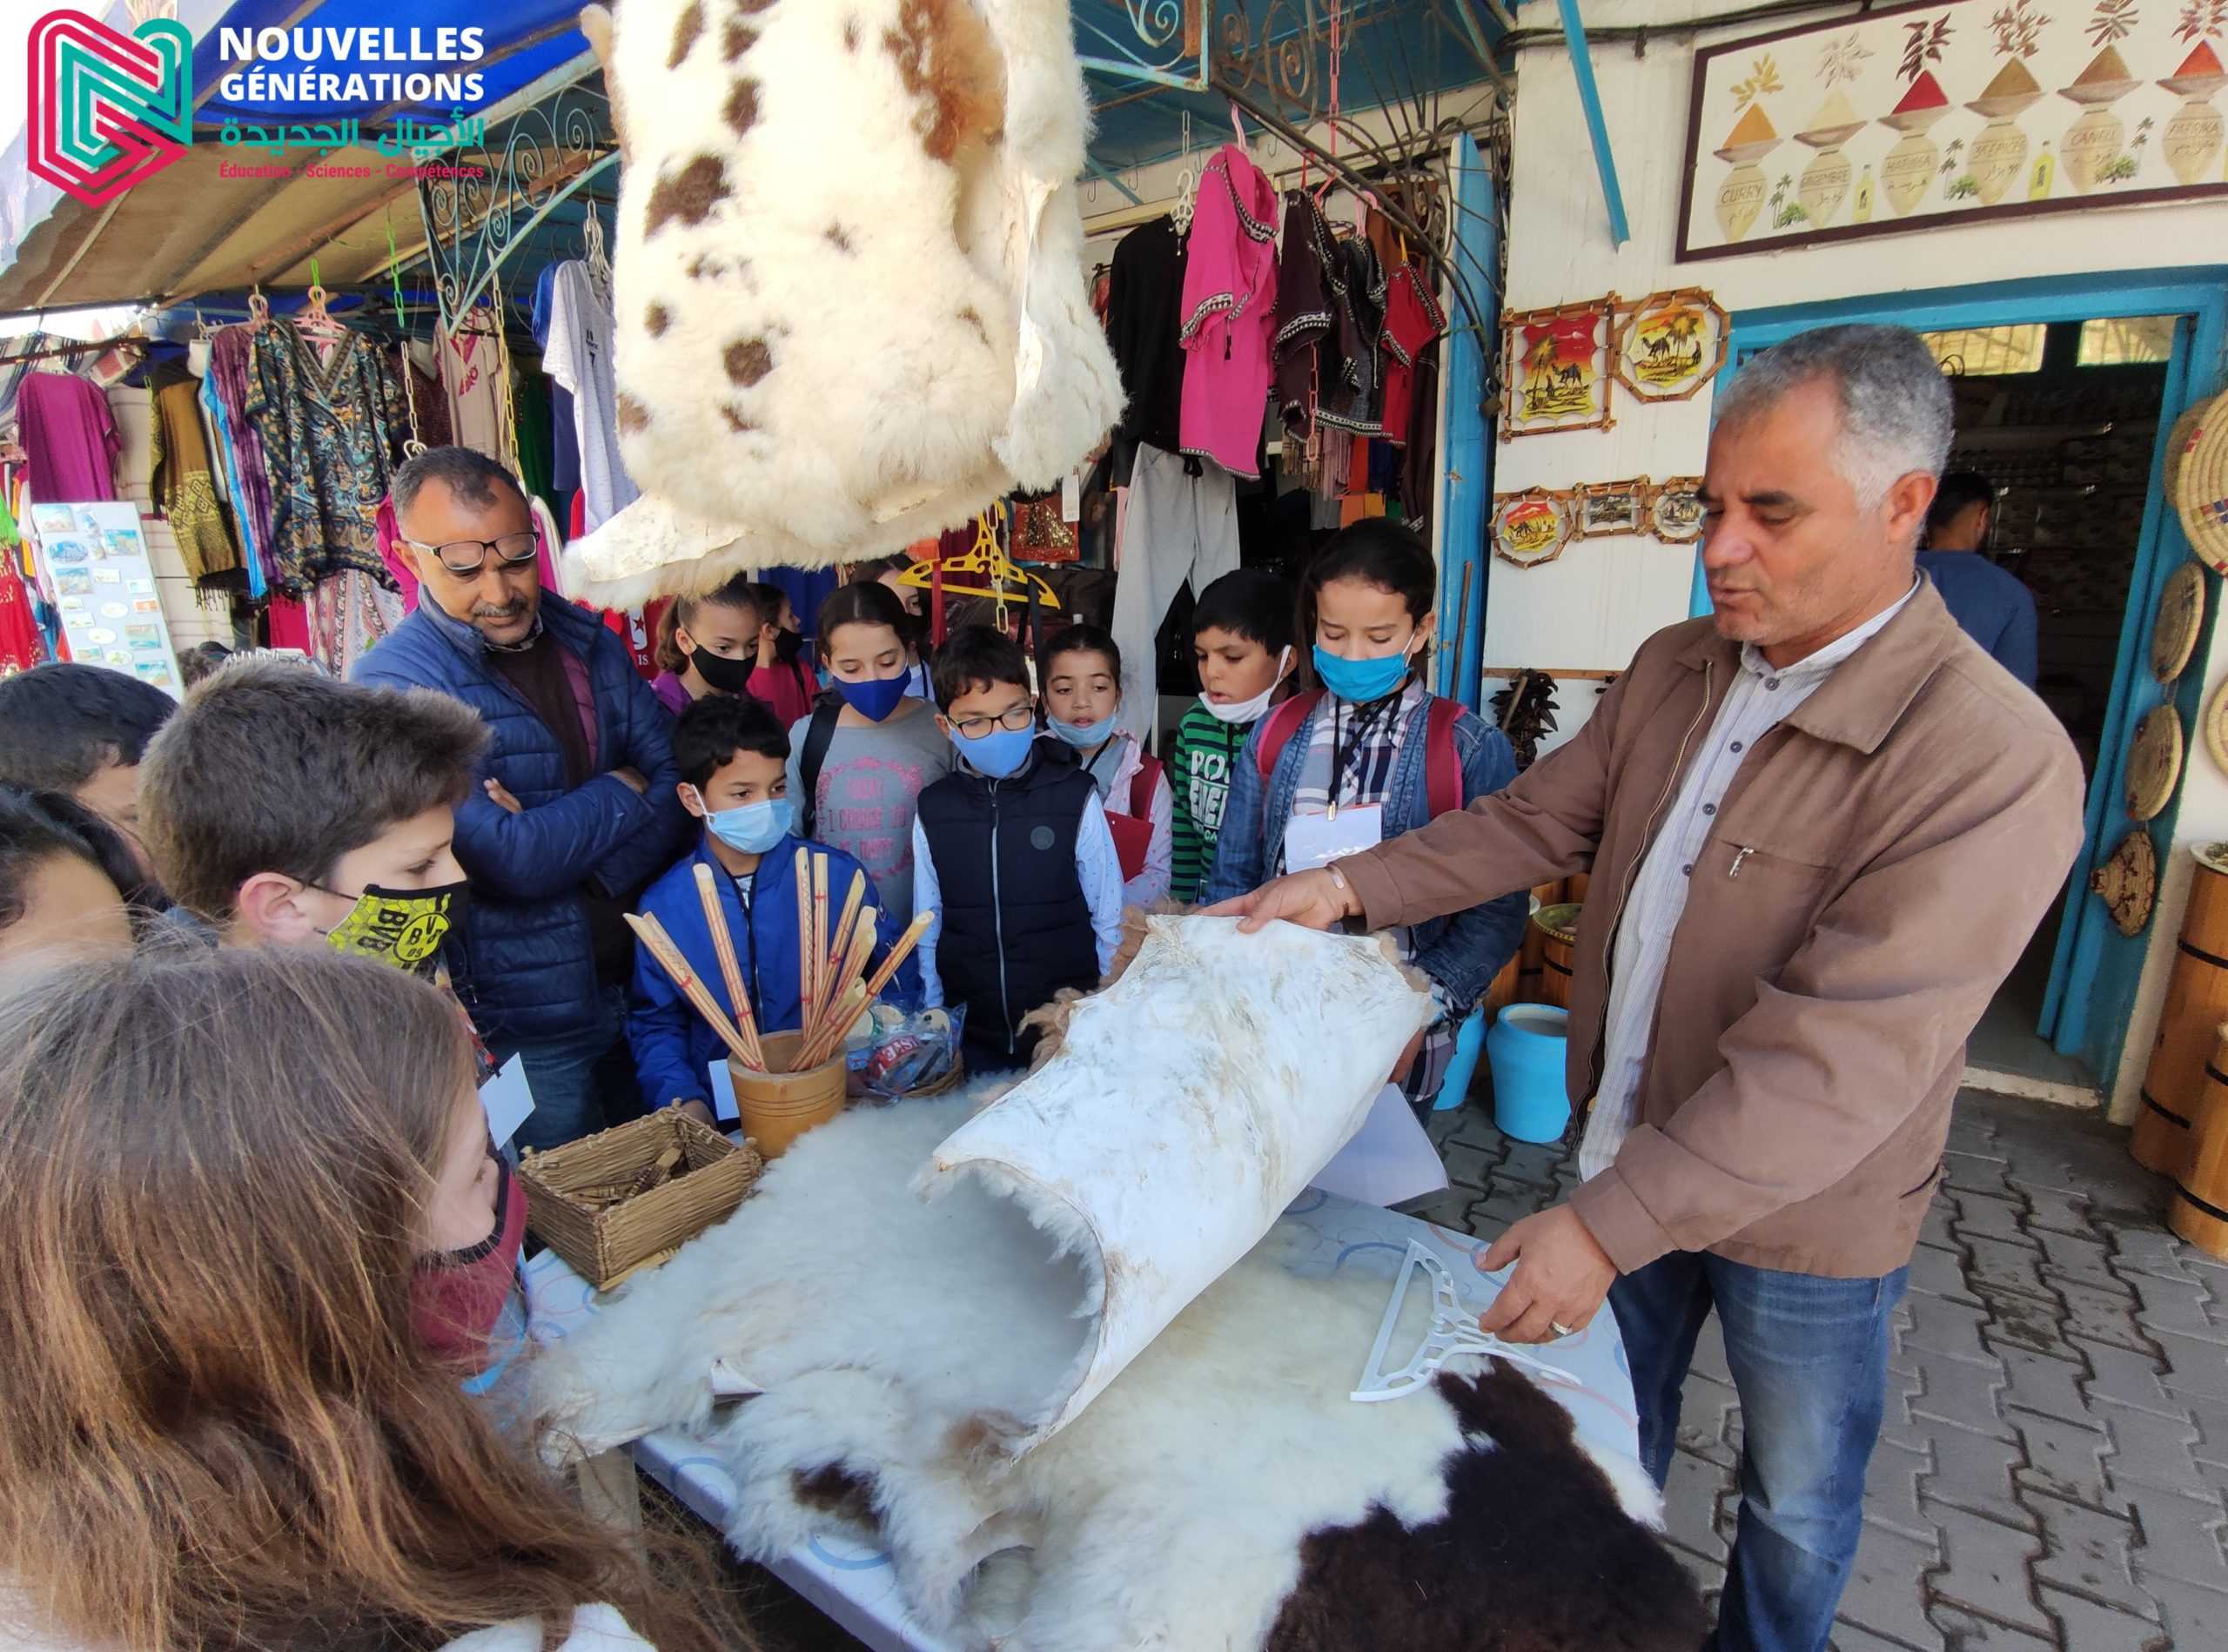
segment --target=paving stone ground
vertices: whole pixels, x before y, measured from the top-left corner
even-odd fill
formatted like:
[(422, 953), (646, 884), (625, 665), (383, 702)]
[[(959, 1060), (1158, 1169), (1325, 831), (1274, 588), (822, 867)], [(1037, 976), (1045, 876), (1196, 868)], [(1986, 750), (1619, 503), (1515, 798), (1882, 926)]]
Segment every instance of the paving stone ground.
[[(2165, 1185), (2128, 1158), (2125, 1133), (2087, 1114), (1970, 1092), (1958, 1098), (1942, 1189), (1926, 1224), (1897, 1325), (1886, 1425), (1867, 1481), (1864, 1538), (1835, 1642), (1840, 1652), (2220, 1652), (2228, 1635), (2228, 1266), (2177, 1240), (2162, 1222)], [(1718, 1588), (1736, 1515), (1740, 1410), (1712, 1320), (1685, 1387), (1680, 1443), (1668, 1493), (1669, 1538), (1707, 1589)], [(1476, 1102), (1432, 1120), (1454, 1185), (1416, 1213), (1486, 1237), (1565, 1195), (1576, 1180), (1574, 1152), (1510, 1141)]]

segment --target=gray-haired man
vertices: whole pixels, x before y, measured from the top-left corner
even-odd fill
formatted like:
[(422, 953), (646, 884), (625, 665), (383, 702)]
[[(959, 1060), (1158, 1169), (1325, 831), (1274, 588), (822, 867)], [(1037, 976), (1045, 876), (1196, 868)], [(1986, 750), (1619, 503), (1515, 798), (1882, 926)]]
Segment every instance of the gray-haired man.
[(1801, 335), (1754, 359), (1721, 394), (1705, 477), (1705, 566), (1715, 612), (1649, 638), (1577, 736), (1497, 795), (1368, 853), (1275, 883), (1228, 908), (1259, 923), (1409, 924), (1578, 870), (1594, 875), (1574, 973), (1567, 1082), (1574, 1101), (1593, 1100), (1571, 1202), (1514, 1225), (1482, 1262), (1516, 1266), (1485, 1328), (1531, 1341), (1582, 1329), (1608, 1296), (1630, 1353), (1646, 1464), (1662, 1481), (1674, 1445), (1681, 1387), (1700, 1328), (1715, 1306), (1744, 1412), (1741, 1510), (1715, 1644), (1728, 1652), (1820, 1652), (1857, 1548), (1865, 1469), (1882, 1416), (1890, 1319), (1935, 1182), (1967, 1036), (2062, 883), (2082, 836), (2080, 766), (2049, 712), (1965, 635), (1914, 566), (1914, 547), (1951, 439), (1951, 397), (1923, 344), (1902, 328), (1837, 327)]

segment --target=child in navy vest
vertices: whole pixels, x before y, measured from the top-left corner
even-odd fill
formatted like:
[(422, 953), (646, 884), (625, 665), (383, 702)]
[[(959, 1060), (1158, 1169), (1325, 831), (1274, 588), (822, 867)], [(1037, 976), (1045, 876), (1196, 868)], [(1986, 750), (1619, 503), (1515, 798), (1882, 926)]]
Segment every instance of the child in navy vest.
[(1116, 845), (1094, 783), (1060, 742), (1039, 738), (1026, 661), (1017, 644), (990, 627), (956, 630), (935, 655), (932, 673), (940, 725), (960, 755), (958, 769), (920, 792), (914, 829), (915, 910), (934, 915), (917, 951), (926, 1004), (965, 1006), (965, 1059), (977, 1072), (1024, 1066), (1037, 1040), (1020, 1022), (1064, 988), (1092, 991), (1111, 963), (1120, 936), (1123, 878)]

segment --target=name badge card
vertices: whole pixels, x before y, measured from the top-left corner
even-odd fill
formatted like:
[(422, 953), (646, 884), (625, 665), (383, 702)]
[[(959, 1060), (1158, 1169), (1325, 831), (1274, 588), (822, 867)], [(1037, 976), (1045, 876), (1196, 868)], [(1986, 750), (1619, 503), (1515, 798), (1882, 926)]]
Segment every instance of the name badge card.
[(1334, 816), (1327, 813), (1295, 815), (1287, 824), (1285, 838), (1285, 869), (1288, 874), (1320, 868), (1333, 861), (1377, 847), (1383, 840), (1381, 805), (1370, 804), (1342, 806)]

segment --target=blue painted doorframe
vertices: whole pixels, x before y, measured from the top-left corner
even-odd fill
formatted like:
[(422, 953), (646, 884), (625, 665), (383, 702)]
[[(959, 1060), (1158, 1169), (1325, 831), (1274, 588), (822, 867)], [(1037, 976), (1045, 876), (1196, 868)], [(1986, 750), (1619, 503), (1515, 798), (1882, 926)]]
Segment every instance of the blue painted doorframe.
[[(1928, 331), (2160, 314), (2181, 317), (2168, 370), (2148, 494), (2099, 752), (2087, 800), (2085, 845), (2070, 876), (2039, 1032), (2060, 1052), (2084, 1060), (2109, 1091), (2116, 1077), (2150, 936), (2122, 937), (2087, 885), (2091, 872), (2133, 827), (2122, 803), (2125, 762), (2137, 722), (2166, 696), (2147, 669), (2147, 635), (2164, 581), (2191, 554), (2178, 517), (2164, 502), (2162, 470), (2167, 433), (2184, 408), (2220, 392), (2228, 372), (2228, 266), (2045, 278), (1741, 312), (1732, 318), (1731, 359), (1735, 361), (1802, 330), (1842, 322), (1889, 322)], [(2205, 674), (2199, 665), (2172, 686), (2185, 733), (2195, 729)], [(2163, 858), (2174, 842), (2179, 790), (2148, 829)], [(2208, 574), (2207, 621), (2194, 660), (2206, 659), (2222, 590), (2219, 576)], [(1709, 607), (1698, 554), (1689, 612), (1705, 614)]]
[[(1483, 629), (1489, 563), (1485, 549), (1493, 481), (1493, 444), (1484, 410), (1486, 336), (1457, 312), (1442, 360), (1447, 420), (1442, 489), (1438, 512), (1441, 541), (1438, 633), (1442, 639), (1460, 638), (1460, 648), (1444, 646), (1438, 655), (1437, 693), (1480, 710)], [(1483, 276), (1490, 298), (1500, 269), (1498, 207), (1493, 176), (1473, 139), (1466, 132), (1456, 139), (1454, 180), (1458, 212), (1459, 262)]]

